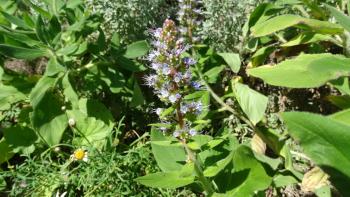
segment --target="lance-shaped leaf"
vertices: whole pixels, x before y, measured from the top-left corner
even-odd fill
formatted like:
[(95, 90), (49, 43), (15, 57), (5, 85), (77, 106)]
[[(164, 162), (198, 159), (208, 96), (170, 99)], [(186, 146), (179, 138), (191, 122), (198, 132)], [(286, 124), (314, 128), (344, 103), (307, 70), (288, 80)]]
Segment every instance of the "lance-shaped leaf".
[(4, 44), (0, 44), (0, 53), (6, 56), (19, 59), (24, 59), (31, 60), (40, 57), (49, 57), (50, 55), (49, 51), (44, 49), (35, 49), (19, 47)]
[(265, 36), (287, 28), (295, 26), (296, 27), (304, 29), (311, 30), (318, 33), (327, 34), (340, 34), (344, 31), (342, 27), (340, 25), (334, 24), (329, 22), (306, 18), (297, 15), (285, 14), (287, 15), (283, 15), (277, 16), (261, 23), (259, 23), (252, 27), (251, 30), (253, 36), (258, 37)]
[(340, 25), (344, 27), (344, 29), (345, 29), (350, 32), (350, 17), (345, 15), (345, 14), (341, 12), (335, 8), (331, 6), (327, 5), (324, 5), (327, 7), (331, 14), (337, 21)]
[(314, 163), (330, 176), (330, 179), (333, 185), (345, 196), (349, 196), (350, 194), (349, 186), (350, 180), (350, 126), (320, 115), (302, 112), (289, 112), (283, 114), (283, 118), (287, 126), (289, 134), (300, 143), (306, 155), (310, 157)]
[(237, 73), (240, 69), (241, 63), (240, 59), (239, 54), (231, 53), (218, 53), (218, 55), (222, 57), (229, 66), (233, 72)]
[(263, 117), (267, 106), (268, 99), (267, 97), (252, 89), (248, 86), (237, 82), (233, 82), (232, 85), (233, 91), (236, 98), (243, 111), (248, 117), (254, 125), (260, 121)]
[(350, 72), (350, 59), (340, 55), (324, 54), (302, 54), (296, 58), (282, 62), (275, 66), (267, 65), (256, 68), (250, 69), (248, 71), (249, 75), (263, 79), (267, 83), (272, 85), (279, 86), (294, 88), (307, 88), (318, 87), (323, 85), (327, 82), (331, 80), (336, 79), (342, 76), (348, 76)]
[(125, 54), (124, 57), (132, 59), (135, 58), (140, 57), (146, 55), (149, 49), (149, 46), (147, 42), (145, 41), (137, 41), (127, 46), (127, 49)]

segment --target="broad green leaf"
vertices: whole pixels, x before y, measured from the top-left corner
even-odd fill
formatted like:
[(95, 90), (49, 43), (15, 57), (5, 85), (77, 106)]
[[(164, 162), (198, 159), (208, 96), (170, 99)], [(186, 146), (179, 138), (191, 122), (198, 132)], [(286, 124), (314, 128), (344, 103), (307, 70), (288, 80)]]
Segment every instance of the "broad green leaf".
[[(74, 129), (76, 132), (76, 136), (73, 140), (73, 144), (77, 146), (93, 146), (96, 148), (101, 149), (105, 145), (107, 137), (111, 134), (113, 127), (113, 125), (109, 125), (104, 123), (103, 121), (99, 120), (94, 117), (85, 117), (75, 111), (73, 115), (69, 115), (70, 118), (74, 118), (76, 122)], [(69, 114), (73, 114), (71, 113), (69, 112)]]
[(56, 79), (51, 77), (45, 76), (44, 76), (40, 78), (40, 79), (32, 90), (29, 96), (30, 100), (31, 103), (33, 108), (37, 108), (36, 107), (41, 100), (49, 89), (54, 87), (56, 83)]
[(152, 174), (137, 178), (134, 180), (140, 183), (149, 187), (159, 188), (174, 189), (188, 185), (194, 182), (195, 178), (194, 176), (182, 176), (181, 171), (176, 171), (172, 172), (160, 172)]
[(26, 99), (26, 95), (19, 91), (19, 90), (12, 86), (8, 86), (2, 85), (0, 83), (0, 110), (5, 110), (10, 109), (11, 105), (15, 103)]
[(35, 40), (28, 35), (26, 35), (30, 33), (29, 32), (27, 33), (22, 32), (22, 33), (4, 26), (0, 26), (0, 32), (7, 37), (8, 37), (22, 43), (32, 47), (35, 46), (42, 46), (42, 44), (40, 41), (36, 40)]
[(345, 196), (350, 196), (350, 190), (348, 189), (350, 181), (350, 126), (338, 122), (338, 121), (319, 115), (303, 112), (289, 112), (282, 115), (291, 136), (299, 142), (306, 155), (311, 158), (314, 163), (330, 176), (330, 180), (335, 187)]
[(262, 164), (256, 159), (255, 159), (254, 155), (252, 151), (249, 147), (242, 145), (235, 150), (233, 158), (234, 173), (232, 175), (232, 182), (231, 184), (235, 186), (231, 191), (225, 193), (230, 196), (241, 197), (253, 196), (256, 191), (261, 191), (266, 189), (271, 185), (272, 179), (266, 172)]
[(145, 100), (142, 92), (140, 87), (138, 83), (139, 82), (135, 80), (134, 85), (133, 95), (130, 106), (133, 107), (134, 107), (138, 106), (143, 105)]
[(39, 102), (35, 106), (31, 115), (31, 121), (34, 128), (40, 136), (49, 146), (53, 146), (58, 144), (61, 140), (63, 134), (68, 124), (68, 120), (66, 114), (61, 110), (62, 104), (58, 97), (52, 93), (48, 92), (42, 92), (43, 95)]
[(24, 59), (31, 60), (40, 57), (48, 57), (50, 56), (50, 52), (48, 50), (40, 49), (34, 49), (12, 46), (4, 44), (0, 44), (0, 53), (6, 56), (19, 59)]
[(110, 89), (111, 92), (114, 93), (120, 93), (123, 89), (125, 86), (125, 79), (122, 73), (117, 70), (115, 70), (111, 68), (103, 68), (99, 70), (103, 72), (98, 74), (100, 75), (96, 75), (99, 77), (107, 84)]
[(65, 99), (71, 103), (73, 109), (78, 109), (79, 107), (79, 98), (76, 92), (72, 86), (69, 77), (69, 73), (70, 72), (66, 73), (62, 80), (63, 93), (65, 97)]
[(205, 71), (204, 76), (208, 82), (209, 83), (216, 83), (217, 79), (218, 81), (218, 77), (219, 77), (221, 72), (225, 69), (225, 65), (220, 65), (222, 66), (216, 66), (212, 68), (206, 72)]
[(26, 29), (32, 29), (31, 27), (26, 24), (23, 20), (15, 16), (9, 14), (3, 11), (0, 11), (3, 16), (11, 23), (19, 27)]
[(12, 157), (14, 154), (12, 151), (12, 150), (3, 138), (2, 140), (1, 138), (0, 143), (0, 153), (1, 151), (0, 158), (0, 164), (1, 164), (7, 161), (12, 158)]
[(299, 181), (294, 177), (295, 176), (289, 175), (278, 174), (274, 176), (273, 181), (274, 186), (278, 188), (288, 186), (295, 184), (297, 184)]
[(348, 95), (346, 95), (340, 96), (331, 95), (326, 98), (333, 104), (338, 107), (342, 109), (345, 109), (350, 108), (350, 96)]
[[(4, 178), (4, 177), (1, 176), (0, 179), (0, 191), (2, 191), (6, 189), (7, 184)], [(1, 173), (1, 169), (0, 171)]]
[(231, 53), (218, 53), (218, 55), (220, 55), (230, 67), (233, 72), (238, 73), (240, 69), (241, 63), (240, 59), (239, 54)]
[(254, 125), (258, 123), (264, 116), (267, 106), (268, 98), (265, 96), (254, 90), (249, 88), (249, 86), (237, 82), (233, 82), (232, 85), (233, 91), (237, 100), (243, 111), (248, 117)]
[[(184, 149), (181, 145), (177, 144), (172, 144), (172, 138), (164, 136), (161, 132), (157, 131), (154, 129), (152, 129), (151, 136), (151, 140), (152, 152), (156, 160), (158, 165), (162, 171), (166, 172), (177, 171), (181, 169), (186, 162), (186, 154)], [(164, 145), (157, 144), (156, 142), (164, 142), (164, 141), (168, 143)]]
[(342, 76), (348, 76), (350, 71), (350, 59), (344, 57), (344, 56), (328, 54), (303, 54), (294, 59), (287, 60), (278, 64), (275, 66), (267, 65), (256, 68), (250, 69), (248, 71), (249, 75), (263, 79), (267, 83), (276, 86), (280, 86), (294, 88), (307, 88), (318, 87), (322, 85), (331, 80), (336, 79)]
[(4, 71), (2, 67), (0, 65), (0, 84), (2, 83), (1, 80), (2, 82), (2, 77), (4, 73)]
[(318, 33), (325, 34), (340, 34), (343, 32), (343, 28), (341, 26), (329, 22), (306, 18), (296, 15), (287, 14), (285, 15), (280, 15), (266, 21), (257, 24), (251, 28), (251, 31), (254, 37), (260, 37), (268, 35), (287, 28), (295, 26), (304, 29), (311, 30)]
[(93, 117), (104, 122), (105, 124), (110, 125), (114, 125), (114, 120), (113, 116), (110, 111), (105, 105), (100, 102), (99, 101), (90, 99), (83, 98), (79, 100), (79, 107), (80, 111), (85, 115), (83, 116), (92, 117)]
[(124, 57), (131, 59), (137, 58), (142, 56), (146, 55), (149, 50), (149, 46), (147, 42), (145, 41), (137, 41), (127, 46), (127, 49), (125, 54)]
[(43, 20), (40, 14), (37, 18), (36, 24), (36, 28), (35, 28), (38, 39), (44, 43), (47, 44), (50, 42), (50, 37), (46, 29), (46, 25)]
[(350, 32), (350, 17), (345, 15), (345, 14), (333, 7), (326, 4), (325, 3), (326, 8), (330, 11), (331, 14), (341, 26), (345, 29)]
[(318, 34), (307, 32), (306, 33), (300, 34), (291, 40), (287, 42), (282, 44), (281, 46), (284, 47), (288, 47), (295, 46), (303, 44), (307, 44), (312, 43), (324, 41), (332, 41), (333, 39), (330, 35)]
[(350, 95), (350, 91), (349, 78), (347, 77), (341, 77), (341, 78), (334, 80), (330, 81), (330, 84), (336, 88), (336, 89), (340, 91), (341, 94), (346, 95)]
[(316, 197), (332, 197), (331, 186), (324, 186), (322, 187), (315, 190), (317, 191), (313, 192), (318, 196)]
[(65, 72), (66, 70), (66, 68), (62, 66), (62, 65), (57, 62), (56, 58), (52, 58), (48, 61), (45, 72), (45, 76), (53, 77), (55, 75), (61, 72)]
[(207, 167), (203, 172), (204, 176), (209, 177), (213, 177), (217, 175), (221, 171), (231, 162), (234, 155), (233, 153), (235, 152), (233, 152), (230, 154), (225, 158), (216, 162), (215, 164)]
[(34, 144), (37, 139), (38, 138), (36, 134), (32, 129), (28, 127), (14, 126), (15, 127), (11, 127), (4, 130), (4, 136), (7, 143), (14, 151), (14, 152), (18, 152), (22, 150), (30, 147)]
[(350, 126), (350, 109), (346, 109), (348, 110), (344, 110), (336, 113), (329, 116), (330, 118), (340, 122), (346, 124)]
[(56, 54), (59, 56), (71, 55), (75, 53), (79, 48), (79, 44), (77, 43), (72, 43), (74, 44), (69, 44), (69, 45), (62, 48), (58, 50), (57, 50)]

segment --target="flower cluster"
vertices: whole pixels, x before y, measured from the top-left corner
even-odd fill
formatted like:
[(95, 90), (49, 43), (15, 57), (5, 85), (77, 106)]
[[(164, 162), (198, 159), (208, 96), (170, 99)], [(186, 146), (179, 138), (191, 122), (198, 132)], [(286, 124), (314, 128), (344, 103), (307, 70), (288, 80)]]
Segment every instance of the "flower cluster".
[(165, 125), (172, 125), (171, 121), (176, 120), (177, 126), (163, 127), (159, 129), (172, 132), (175, 137), (185, 138), (196, 134), (197, 132), (194, 128), (190, 128), (192, 124), (191, 119), (202, 112), (203, 106), (201, 102), (184, 100), (184, 97), (198, 90), (202, 89), (200, 82), (193, 79), (190, 67), (197, 63), (195, 60), (189, 57), (185, 57), (184, 53), (191, 47), (185, 44), (181, 38), (174, 22), (174, 21), (168, 19), (164, 21), (163, 28), (158, 28), (152, 32), (155, 40), (152, 44), (155, 49), (149, 54), (147, 58), (151, 63), (150, 67), (153, 71), (153, 73), (145, 77), (146, 84), (154, 89), (155, 94), (166, 104), (171, 105), (170, 109), (174, 109), (175, 113), (167, 113), (167, 117), (161, 116), (166, 109), (159, 108), (155, 110)]
[(199, 21), (199, 15), (200, 17), (202, 10), (201, 12), (200, 5), (201, 1), (197, 0), (178, 0), (179, 4), (179, 8), (180, 8), (177, 14), (178, 16), (178, 20), (181, 26), (180, 30), (182, 37), (182, 39), (185, 39), (188, 43), (192, 44), (198, 42), (200, 38), (195, 35), (197, 30), (201, 23), (200, 19)]

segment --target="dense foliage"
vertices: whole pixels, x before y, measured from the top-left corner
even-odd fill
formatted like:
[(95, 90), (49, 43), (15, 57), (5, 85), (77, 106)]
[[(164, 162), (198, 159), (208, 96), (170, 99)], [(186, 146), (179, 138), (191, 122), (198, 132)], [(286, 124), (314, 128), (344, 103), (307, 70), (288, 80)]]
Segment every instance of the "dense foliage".
[(328, 1), (295, 0), (287, 1), (209, 1), (205, 0), (151, 1), (53, 0), (36, 1), (26, 0), (0, 0), (0, 195), (5, 196), (251, 196), (298, 196), (315, 195), (320, 197), (349, 196), (350, 172), (350, 87), (349, 83), (350, 69), (350, 0)]

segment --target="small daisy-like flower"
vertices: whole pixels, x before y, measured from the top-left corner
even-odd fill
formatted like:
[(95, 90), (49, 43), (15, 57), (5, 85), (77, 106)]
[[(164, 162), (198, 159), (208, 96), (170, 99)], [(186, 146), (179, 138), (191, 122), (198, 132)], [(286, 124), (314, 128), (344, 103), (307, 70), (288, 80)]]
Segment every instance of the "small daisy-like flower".
[(87, 162), (88, 160), (88, 152), (85, 150), (81, 148), (78, 149), (77, 148), (71, 156), (71, 159), (74, 161), (82, 161)]

